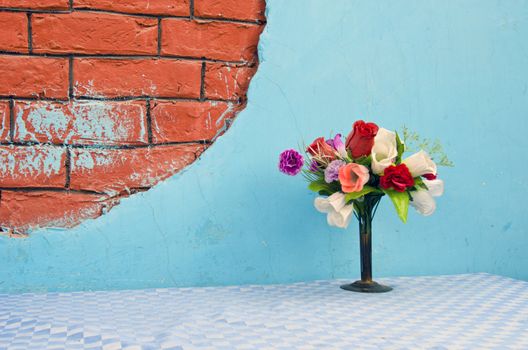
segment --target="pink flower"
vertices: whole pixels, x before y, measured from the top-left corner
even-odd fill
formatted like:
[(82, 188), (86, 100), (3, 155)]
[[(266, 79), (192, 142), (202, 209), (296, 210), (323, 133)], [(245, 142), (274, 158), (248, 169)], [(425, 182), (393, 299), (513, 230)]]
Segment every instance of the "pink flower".
[(339, 168), (339, 180), (341, 184), (343, 193), (357, 192), (362, 190), (364, 185), (368, 182), (369, 178), (369, 172), (368, 168), (362, 165), (354, 163), (350, 163)]

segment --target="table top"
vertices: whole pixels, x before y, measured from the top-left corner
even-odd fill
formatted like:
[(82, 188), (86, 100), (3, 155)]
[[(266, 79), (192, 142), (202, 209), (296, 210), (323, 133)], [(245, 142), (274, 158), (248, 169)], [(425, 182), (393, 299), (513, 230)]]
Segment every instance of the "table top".
[(385, 294), (363, 294), (345, 291), (338, 287), (346, 281), (340, 280), (307, 282), (284, 285), (154, 289), (144, 290), (0, 295), (0, 349), (216, 349), (425, 349), (528, 349), (528, 282), (487, 274), (469, 274), (448, 276), (383, 278), (378, 281), (395, 287), (393, 291)]

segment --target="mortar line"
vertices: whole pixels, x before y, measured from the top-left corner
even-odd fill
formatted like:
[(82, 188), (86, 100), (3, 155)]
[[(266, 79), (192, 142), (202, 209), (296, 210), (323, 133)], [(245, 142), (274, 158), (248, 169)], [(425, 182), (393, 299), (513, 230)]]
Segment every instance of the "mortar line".
[(57, 143), (49, 142), (35, 142), (31, 141), (19, 142), (0, 142), (0, 145), (5, 146), (30, 147), (36, 146), (59, 147), (68, 147), (71, 149), (103, 150), (129, 150), (145, 148), (169, 146), (188, 145), (208, 145), (214, 142), (210, 140), (193, 140), (189, 141), (183, 141), (167, 142), (147, 144), (148, 143), (129, 145), (114, 145), (94, 144), (90, 145)]
[(74, 57), (72, 54), (69, 58), (69, 98), (72, 99), (74, 98), (74, 71), (73, 67), (74, 61)]
[(150, 14), (132, 13), (120, 11), (105, 10), (94, 8), (75, 8), (60, 10), (50, 10), (36, 9), (13, 7), (0, 7), (0, 11), (5, 12), (25, 12), (35, 14), (69, 14), (73, 12), (93, 12), (111, 14), (124, 15), (133, 17), (152, 18), (165, 18), (186, 20), (190, 20), (192, 19), (206, 21), (229, 22), (239, 24), (245, 24), (258, 26), (266, 24), (266, 20), (245, 20), (233, 18), (225, 18), (201, 16), (194, 16), (194, 5), (193, 8), (193, 16), (163, 15), (165, 14)]
[(202, 16), (194, 16), (195, 21), (196, 20), (207, 21), (224, 22), (236, 24), (245, 24), (258, 26), (266, 24), (266, 22), (265, 21), (257, 20), (246, 20), (227, 18), (208, 17)]
[(152, 121), (151, 114), (151, 101), (152, 100), (148, 99), (146, 101), (146, 120), (147, 124), (148, 140), (149, 145), (151, 145), (153, 142)]
[(47, 10), (26, 8), (14, 7), (0, 7), (0, 11), (5, 12), (25, 12), (35, 14), (66, 14), (72, 12), (69, 10)]
[(190, 0), (190, 18), (191, 20), (194, 19), (194, 0)]
[(29, 54), (31, 54), (33, 53), (33, 49), (32, 30), (32, 15), (29, 11), (29, 13), (27, 13), (27, 19), (28, 21), (27, 25), (28, 37), (28, 50)]
[(28, 193), (44, 191), (47, 192), (58, 192), (69, 193), (90, 194), (105, 195), (107, 193), (90, 190), (78, 190), (68, 189), (61, 187), (25, 187), (21, 188), (17, 187), (12, 188), (6, 187), (0, 187), (0, 191), (11, 192), (26, 192)]
[(11, 99), (9, 101), (9, 111), (10, 115), (9, 128), (9, 138), (12, 143), (14, 140), (15, 122), (14, 103), (14, 101), (15, 100)]
[(158, 57), (161, 57), (162, 41), (162, 22), (161, 18), (158, 17), (158, 48), (157, 46), (158, 53)]
[[(170, 97), (142, 96), (122, 96), (110, 98), (106, 97), (80, 96), (74, 96), (72, 102), (68, 98), (62, 99), (55, 98), (23, 97), (4, 96), (0, 95), (0, 101), (13, 99), (19, 101), (42, 101), (62, 103), (88, 101), (102, 101), (117, 102), (138, 101), (145, 100), (149, 98), (154, 100), (182, 102), (204, 102), (199, 99), (201, 98)], [(221, 99), (205, 98), (204, 101), (215, 102), (221, 102), (231, 104), (238, 104), (240, 99)]]
[(202, 62), (201, 73), (201, 80), (200, 97), (200, 101), (205, 101), (205, 79), (206, 69), (206, 65), (205, 61)]
[(49, 98), (31, 97), (11, 96), (1, 96), (0, 94), (0, 100), (9, 100), (11, 99), (19, 101), (38, 101), (59, 102), (69, 102), (68, 98), (63, 99), (55, 98)]
[[(196, 57), (172, 55), (131, 55), (121, 54), (123, 55), (97, 54), (71, 53), (39, 53), (33, 52), (30, 56), (56, 58), (68, 58), (71, 56), (78, 58), (99, 59), (138, 59), (136, 60), (145, 59), (165, 59), (181, 61), (203, 61), (211, 63), (220, 63), (237, 67), (253, 67), (258, 63), (255, 61), (234, 61), (215, 59), (205, 57)], [(0, 55), (13, 56), (29, 56), (27, 53), (23, 53), (11, 51), (6, 51), (0, 50)]]
[(199, 98), (172, 97), (167, 97), (145, 96), (122, 96), (110, 98), (106, 97), (80, 96), (76, 96), (74, 100), (81, 101), (83, 100), (88, 101), (113, 101), (117, 102), (122, 101), (127, 101), (144, 100), (148, 98), (164, 101), (169, 101), (192, 102), (201, 102), (205, 101), (218, 102), (230, 103), (235, 104), (239, 103), (239, 99), (234, 99), (230, 100), (226, 99), (219, 99), (205, 98), (203, 101)]
[(67, 146), (66, 148), (66, 152), (65, 169), (66, 173), (65, 186), (63, 186), (67, 189), (70, 189), (71, 177), (71, 152), (70, 147)]

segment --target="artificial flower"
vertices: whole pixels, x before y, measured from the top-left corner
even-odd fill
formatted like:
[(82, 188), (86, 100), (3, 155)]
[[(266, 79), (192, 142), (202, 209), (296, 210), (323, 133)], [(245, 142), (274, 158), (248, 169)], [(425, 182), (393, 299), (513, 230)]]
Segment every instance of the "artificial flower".
[(333, 226), (346, 229), (348, 226), (353, 215), (354, 209), (353, 204), (349, 204), (344, 206), (340, 212), (332, 212), (327, 214), (327, 223), (331, 226)]
[(436, 174), (429, 173), (427, 174), (422, 175), (425, 179), (430, 180), (434, 180), (438, 177), (437, 176)]
[(413, 177), (408, 168), (406, 164), (403, 163), (398, 165), (392, 165), (385, 168), (383, 176), (380, 177), (380, 187), (384, 189), (393, 189), (398, 192), (404, 192), (408, 188), (414, 186), (415, 182)]
[(433, 197), (437, 197), (442, 195), (444, 191), (444, 184), (442, 180), (437, 179), (433, 180), (424, 180), (424, 182), (428, 188), (427, 190), (420, 190), (411, 192), (412, 201), (410, 203), (421, 215), (428, 216), (434, 213), (436, 209), (436, 203)]
[(318, 172), (320, 170), (318, 162), (316, 160), (312, 160), (310, 163), (309, 170), (312, 172)]
[(283, 151), (280, 155), (279, 170), (288, 175), (294, 176), (298, 174), (301, 170), (304, 163), (304, 159), (302, 155), (298, 152), (292, 149)]
[(374, 140), (374, 144), (372, 148), (371, 155), (372, 160), (371, 167), (373, 172), (378, 175), (381, 175), (388, 166), (392, 165), (394, 161), (398, 154), (396, 140), (396, 133), (383, 128), (380, 128)]
[(414, 207), (421, 215), (426, 216), (433, 214), (436, 209), (436, 203), (433, 197), (428, 191), (424, 190), (418, 190), (420, 191), (415, 191), (411, 193), (412, 200), (409, 204)]
[(342, 140), (342, 136), (341, 134), (337, 134), (334, 138), (326, 141), (329, 145), (335, 149), (341, 158), (345, 159), (348, 158), (348, 153), (346, 149), (346, 147)]
[(324, 172), (325, 182), (330, 183), (335, 181), (339, 179), (339, 169), (347, 163), (341, 160), (333, 160), (328, 166), (325, 170)]
[(345, 196), (342, 192), (337, 192), (326, 198), (322, 197), (317, 197), (314, 202), (315, 207), (319, 212), (327, 214), (327, 221), (329, 225), (334, 226), (341, 228), (347, 228), (353, 213), (354, 208), (352, 204), (346, 205)]
[(379, 128), (376, 124), (372, 123), (367, 123), (362, 120), (359, 120), (354, 123), (352, 132), (348, 136), (346, 140), (346, 148), (350, 150), (353, 158), (359, 158), (362, 156), (366, 156), (370, 155), (372, 148), (374, 144), (374, 139), (377, 134)]
[(442, 180), (438, 179), (430, 180), (424, 179), (423, 181), (431, 195), (434, 197), (438, 197), (443, 195), (444, 191), (444, 183)]
[(421, 176), (426, 174), (430, 174), (437, 175), (437, 167), (426, 151), (421, 150), (414, 154), (403, 160), (403, 163), (407, 165), (408, 168), (413, 177)]
[(318, 137), (320, 138), (315, 139), (311, 145), (307, 148), (306, 152), (310, 154), (313, 158), (321, 163), (325, 163), (326, 164), (335, 159), (336, 155), (335, 151), (332, 146), (326, 143), (325, 139), (322, 137)]
[[(392, 200), (399, 218), (405, 223), (407, 219), (409, 204), (424, 215), (430, 215), (435, 211), (436, 205), (434, 197), (442, 195), (445, 183), (437, 178), (437, 165), (425, 151), (420, 151), (402, 160), (405, 149), (397, 133), (377, 126), (376, 124), (358, 120), (353, 125), (353, 129), (347, 137), (345, 143), (340, 133), (327, 140), (322, 137), (317, 138), (306, 149), (306, 163), (299, 153), (293, 150), (284, 151), (281, 155), (279, 168), (284, 174), (297, 175), (306, 164), (304, 176), (309, 183), (309, 189), (317, 193), (330, 196), (326, 198), (320, 197), (315, 200), (315, 205), (318, 210), (327, 214), (327, 220), (330, 225), (346, 228), (356, 205), (361, 212), (356, 213), (361, 220), (368, 219), (368, 210), (372, 210), (384, 194)], [(421, 141), (417, 135), (404, 128), (404, 134), (412, 141)], [(443, 153), (439, 151), (440, 165), (452, 164)], [(433, 149), (438, 150), (437, 144), (435, 141)], [(424, 144), (430, 141), (423, 140)]]
[(350, 163), (343, 166), (339, 169), (339, 180), (341, 184), (342, 190), (345, 193), (357, 192), (362, 190), (364, 185), (367, 183), (370, 177), (368, 168), (362, 165), (354, 163)]

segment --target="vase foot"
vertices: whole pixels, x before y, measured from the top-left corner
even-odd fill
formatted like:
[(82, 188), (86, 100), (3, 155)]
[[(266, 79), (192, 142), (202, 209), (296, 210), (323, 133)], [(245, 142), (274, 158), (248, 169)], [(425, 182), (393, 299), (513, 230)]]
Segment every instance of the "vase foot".
[(391, 291), (392, 287), (379, 284), (373, 281), (369, 282), (364, 282), (360, 280), (350, 284), (341, 285), (340, 288), (345, 290), (350, 291), (365, 293), (383, 293)]

